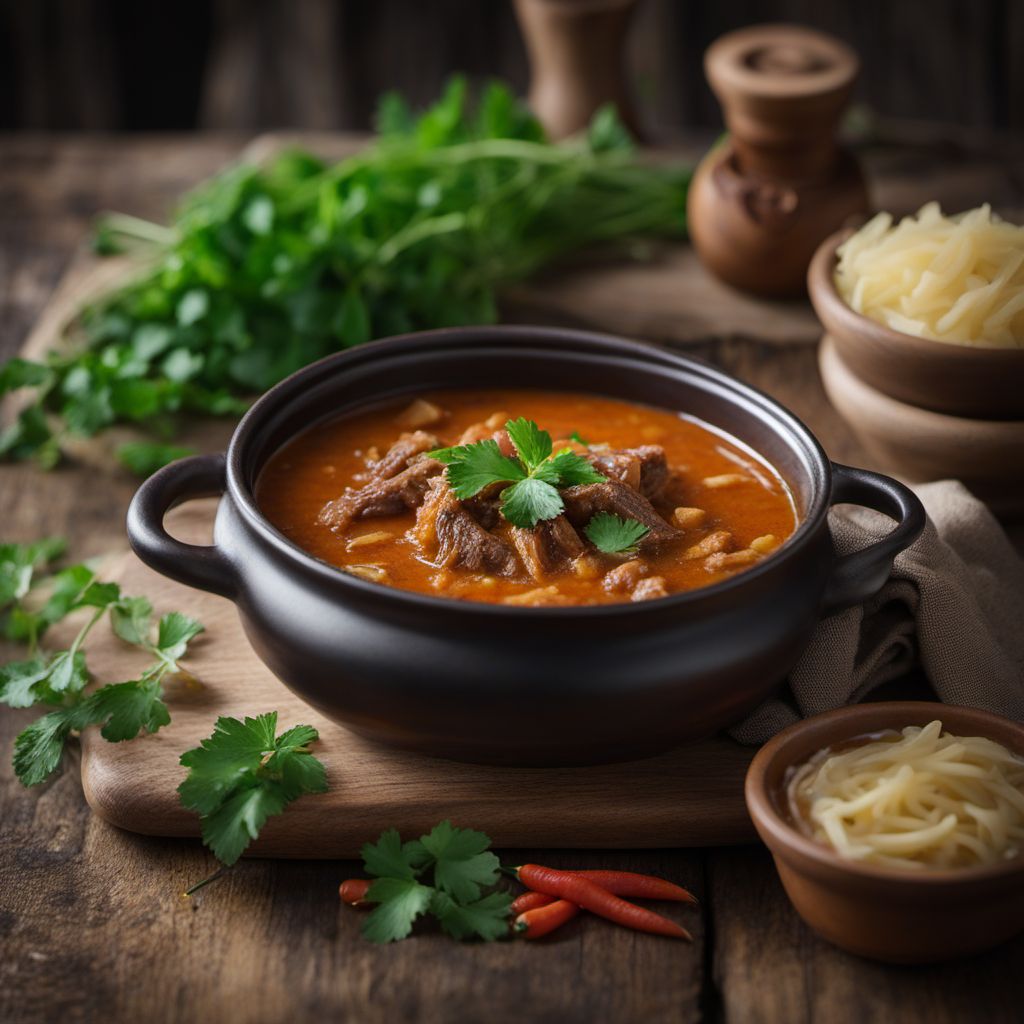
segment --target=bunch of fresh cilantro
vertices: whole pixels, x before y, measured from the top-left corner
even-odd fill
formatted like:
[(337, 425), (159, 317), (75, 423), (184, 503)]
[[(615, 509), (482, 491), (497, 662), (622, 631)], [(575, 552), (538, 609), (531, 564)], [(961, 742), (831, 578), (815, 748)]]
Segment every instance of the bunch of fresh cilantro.
[(55, 464), (66, 435), (92, 435), (118, 421), (139, 424), (155, 437), (121, 452), (128, 468), (145, 473), (182, 452), (169, 442), (179, 413), (239, 414), (251, 396), (322, 355), (377, 337), (425, 328), (495, 321), (496, 289), (579, 247), (640, 235), (684, 233), (688, 171), (637, 162), (629, 137), (610, 108), (598, 112), (587, 135), (556, 146), (545, 141), (540, 126), (505, 86), (491, 83), (473, 105), (463, 78), (455, 78), (435, 105), (416, 118), (397, 95), (383, 98), (379, 115), (380, 139), (365, 151), (332, 166), (296, 150), (265, 166), (239, 165), (219, 175), (192, 193), (169, 229), (125, 216), (109, 216), (100, 227), (97, 246), (106, 253), (130, 247), (147, 255), (147, 269), (131, 284), (82, 310), (66, 347), (41, 363), (13, 360), (0, 370), (0, 394), (25, 388), (31, 397), (17, 420), (0, 434), (0, 456)]
[(490, 838), (482, 832), (454, 827), (447, 819), (418, 839), (403, 843), (396, 829), (388, 829), (375, 844), (366, 844), (362, 851), (365, 870), (374, 880), (365, 897), (366, 901), (377, 905), (364, 922), (363, 933), (370, 941), (385, 943), (402, 939), (409, 935), (416, 920), (427, 913), (435, 917), (444, 931), (456, 939), (479, 938), (490, 941), (509, 935), (508, 919), (511, 894), (493, 888), (499, 878), (500, 864), (497, 857), (489, 851)]
[[(190, 640), (204, 629), (200, 623), (178, 612), (165, 614), (154, 627), (152, 606), (146, 598), (122, 595), (118, 584), (100, 581), (91, 567), (79, 563), (51, 573), (47, 567), (64, 552), (64, 541), (48, 539), (28, 544), (0, 543), (0, 634), (7, 639), (26, 645), (26, 658), (0, 666), (0, 701), (16, 709), (38, 705), (53, 708), (17, 735), (13, 762), (16, 774), (25, 786), (41, 783), (58, 768), (68, 735), (90, 726), (100, 726), (103, 738), (112, 741), (130, 740), (142, 732), (155, 732), (171, 720), (162, 698), (162, 682), (169, 673), (178, 672)], [(86, 693), (91, 680), (83, 647), (87, 636), (105, 615), (117, 637), (146, 653), (151, 661), (135, 679), (105, 685)], [(84, 621), (67, 650), (43, 651), (39, 643), (51, 627), (75, 612), (84, 612)]]

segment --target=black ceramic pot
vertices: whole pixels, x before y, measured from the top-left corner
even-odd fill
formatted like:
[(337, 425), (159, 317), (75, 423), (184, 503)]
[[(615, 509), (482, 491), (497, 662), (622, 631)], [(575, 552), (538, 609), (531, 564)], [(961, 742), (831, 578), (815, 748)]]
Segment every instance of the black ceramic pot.
[[(142, 484), (128, 512), (128, 537), (142, 561), (171, 578), (233, 599), (255, 652), (293, 691), (325, 714), (367, 737), (423, 752), (465, 760), (527, 764), (584, 763), (643, 755), (732, 724), (770, 694), (794, 663), (820, 617), (865, 599), (886, 581), (893, 557), (920, 534), (926, 513), (912, 492), (885, 476), (831, 464), (814, 437), (786, 408), (713, 368), (671, 352), (611, 337), (550, 328), (490, 327), (443, 330), (391, 339), (330, 357), (296, 373), (260, 398), (237, 426), (226, 455), (197, 456), (169, 465)], [(315, 421), (367, 403), (442, 387), (530, 386), (538, 381), (684, 411), (719, 427), (761, 453), (782, 473), (795, 494), (801, 525), (781, 548), (756, 566), (714, 586), (649, 602), (572, 608), (526, 608), (463, 602), (393, 589), (348, 575), (298, 548), (262, 516), (253, 498), (255, 480), (272, 452)], [(891, 534), (864, 550), (839, 558), (834, 552), (825, 515), (835, 502), (864, 504), (898, 520)], [(191, 498), (221, 494), (212, 547), (190, 546), (172, 539), (161, 525), (167, 509)]]

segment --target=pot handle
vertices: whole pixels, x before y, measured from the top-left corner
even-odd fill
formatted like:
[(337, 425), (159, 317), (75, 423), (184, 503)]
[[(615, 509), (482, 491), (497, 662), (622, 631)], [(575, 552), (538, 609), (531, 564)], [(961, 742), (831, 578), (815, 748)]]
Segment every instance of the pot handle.
[(832, 570), (823, 596), (822, 611), (827, 615), (858, 604), (877, 593), (888, 579), (895, 556), (910, 546), (922, 532), (926, 521), (926, 513), (919, 499), (908, 487), (889, 477), (865, 470), (832, 463), (833, 481), (830, 505), (845, 503), (861, 505), (884, 514), (898, 522), (891, 532), (866, 548), (839, 557)]
[(161, 468), (141, 485), (132, 499), (127, 516), (127, 535), (132, 548), (142, 561), (163, 575), (196, 588), (232, 598), (236, 591), (235, 575), (230, 563), (216, 546), (193, 545), (176, 540), (164, 530), (163, 519), (170, 509), (192, 499), (222, 495), (226, 488), (226, 459), (223, 453), (186, 457)]

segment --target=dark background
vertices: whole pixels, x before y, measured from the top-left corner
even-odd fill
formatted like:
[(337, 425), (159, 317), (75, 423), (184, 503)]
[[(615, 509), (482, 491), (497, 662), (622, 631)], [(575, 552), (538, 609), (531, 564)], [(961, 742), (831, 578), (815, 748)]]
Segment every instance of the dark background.
[[(119, 131), (205, 129), (252, 131), (276, 127), (369, 129), (376, 96), (387, 88), (399, 88), (419, 105), (429, 101), (452, 70), (506, 77), (524, 92), (529, 71), (510, 0), (17, 0), (0, 0), (0, 130), (78, 130)], [(728, 29), (763, 21), (792, 21), (831, 30), (857, 48), (865, 65), (856, 98), (877, 114), (945, 122), (1000, 132), (1024, 133), (1024, 1), (1015, 0), (642, 0), (629, 41), (630, 76), (644, 120), (660, 134), (719, 124), (718, 109), (703, 80), (701, 54), (710, 41)]]

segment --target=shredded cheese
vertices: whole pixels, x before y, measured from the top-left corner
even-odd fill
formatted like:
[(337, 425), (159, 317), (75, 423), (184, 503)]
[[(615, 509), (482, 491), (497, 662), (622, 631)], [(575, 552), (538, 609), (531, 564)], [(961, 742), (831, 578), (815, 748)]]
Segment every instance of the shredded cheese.
[(932, 201), (894, 226), (891, 214), (881, 212), (839, 247), (836, 285), (842, 297), (856, 311), (901, 332), (950, 343), (988, 347), (1024, 347), (1024, 228), (1001, 220), (987, 205), (950, 217), (943, 216), (939, 204)]
[(940, 720), (923, 727), (911, 727), (839, 752), (824, 750), (794, 771), (786, 787), (792, 816), (806, 834), (848, 859), (915, 870), (952, 868), (993, 863), (1018, 856), (1024, 848), (1024, 759), (992, 740), (980, 737), (956, 737), (943, 732)]

